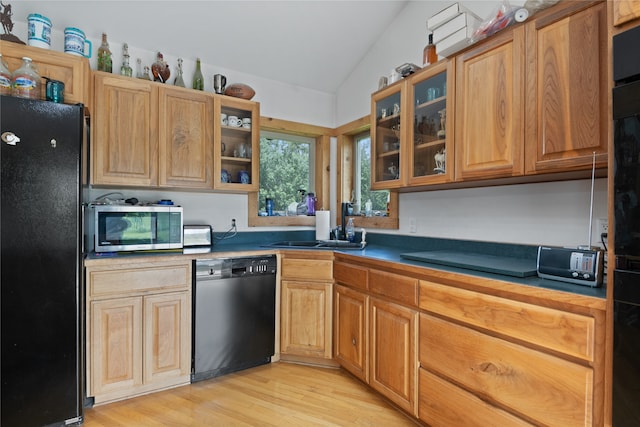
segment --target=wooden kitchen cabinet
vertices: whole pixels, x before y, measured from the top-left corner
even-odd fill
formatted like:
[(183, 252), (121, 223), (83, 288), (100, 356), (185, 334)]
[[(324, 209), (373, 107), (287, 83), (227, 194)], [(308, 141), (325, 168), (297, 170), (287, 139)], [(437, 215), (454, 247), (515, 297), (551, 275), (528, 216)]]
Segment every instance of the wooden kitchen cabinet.
[(364, 381), (404, 410), (413, 415), (417, 415), (417, 349), (418, 315), (416, 308), (418, 304), (418, 280), (394, 273), (338, 261), (334, 265), (334, 277), (337, 283), (334, 304), (334, 336), (336, 360), (345, 368)]
[[(259, 150), (259, 139), (260, 121), (259, 103), (226, 96), (217, 96), (213, 117), (215, 122), (214, 167), (214, 189), (248, 192), (259, 190), (259, 175), (260, 171), (259, 164), (260, 155)], [(241, 119), (251, 119), (250, 124), (236, 127), (222, 123), (221, 114), (228, 116), (235, 116)], [(226, 181), (224, 177), (229, 177)]]
[(282, 255), (281, 270), (281, 313), (280, 336), (281, 360), (302, 360), (315, 361), (322, 363), (332, 359), (332, 295), (333, 291), (332, 258), (332, 252), (317, 252), (308, 253), (301, 252), (295, 253), (291, 252)]
[[(605, 301), (599, 298), (582, 296), (466, 274), (459, 274), (335, 253), (334, 276), (336, 282), (334, 334), (336, 360), (346, 369), (370, 385), (405, 411), (430, 426), (479, 426), (579, 425), (604, 426)], [(362, 306), (368, 304), (367, 327), (361, 327)], [(361, 357), (356, 344), (367, 340), (368, 347)], [(368, 377), (362, 375), (362, 367), (368, 364)]]
[(527, 109), (525, 143), (526, 174), (530, 174), (591, 168), (595, 152), (597, 167), (606, 167), (608, 144), (608, 66), (606, 4), (600, 3), (587, 8), (585, 2), (568, 2), (562, 10), (554, 9), (553, 13), (545, 14), (526, 25), (527, 85)]
[(87, 338), (87, 396), (93, 396), (95, 403), (104, 403), (190, 382), (191, 350), (191, 262), (166, 263), (150, 262), (135, 264), (87, 267)]
[(438, 184), (453, 181), (453, 144), (449, 142), (453, 140), (453, 102), (447, 94), (453, 91), (453, 61), (442, 61), (412, 76), (409, 80), (407, 93), (409, 109), (409, 115), (413, 119), (408, 121), (408, 142), (407, 147), (408, 155), (408, 185)]
[[(0, 50), (2, 57), (7, 63), (9, 69), (12, 73), (21, 66), (23, 56), (31, 58), (41, 77), (45, 77), (65, 83), (64, 92), (64, 102), (68, 104), (83, 103), (87, 109), (91, 110), (90, 99), (90, 81), (91, 75), (89, 65), (89, 60), (83, 57), (21, 44), (0, 40)], [(45, 99), (45, 84), (42, 84), (42, 91), (40, 99)]]
[[(170, 86), (154, 82), (100, 72), (94, 72), (95, 113), (92, 124), (92, 165), (91, 182), (95, 185), (114, 185), (157, 188), (157, 187), (240, 192), (259, 191), (259, 103), (237, 98)], [(222, 124), (221, 113), (251, 120), (249, 127), (234, 127)], [(229, 177), (229, 182), (222, 182), (222, 171)]]
[(377, 92), (372, 95), (371, 104), (371, 189), (375, 190), (399, 188), (407, 184), (406, 149), (405, 144), (408, 117), (406, 112), (406, 81), (402, 80)]
[(373, 297), (370, 300), (369, 320), (370, 346), (369, 356), (370, 360), (369, 384), (375, 389), (406, 411), (413, 415), (417, 414), (417, 371), (416, 354), (418, 323), (418, 311)]
[(100, 72), (94, 72), (95, 105), (92, 120), (91, 158), (92, 164), (91, 183), (98, 185), (117, 185), (151, 187), (157, 186), (158, 178), (158, 86), (153, 82)]
[[(603, 399), (601, 380), (596, 377), (595, 367), (602, 369), (602, 354), (595, 343), (601, 342), (604, 313), (576, 313), (527, 302), (514, 300), (425, 280), (420, 280), (420, 317), (419, 360), (420, 364), (419, 385), (419, 418), (431, 425), (486, 425), (483, 420), (492, 418), (501, 419), (500, 425), (526, 425), (530, 422), (542, 425), (602, 425), (602, 406), (595, 404)], [(461, 408), (474, 408), (473, 412), (461, 411)], [(551, 400), (549, 396), (563, 396)]]
[(203, 92), (169, 86), (161, 86), (159, 90), (159, 121), (161, 125), (159, 131), (159, 186), (188, 188), (209, 189), (213, 188), (213, 183), (214, 109), (214, 98), (209, 94)]
[(612, 9), (612, 20), (614, 26), (619, 26), (637, 19), (640, 18), (640, 3), (636, 0), (613, 0)]
[(336, 285), (334, 295), (334, 352), (335, 358), (341, 366), (363, 381), (369, 383), (368, 327), (369, 305), (369, 296), (363, 293), (340, 285)]
[(520, 26), (508, 31), (500, 32), (488, 39), (477, 47), (465, 51), (456, 57), (456, 91), (454, 144), (455, 148), (455, 181), (461, 181), (518, 176), (524, 174), (524, 91), (525, 73), (524, 27)]

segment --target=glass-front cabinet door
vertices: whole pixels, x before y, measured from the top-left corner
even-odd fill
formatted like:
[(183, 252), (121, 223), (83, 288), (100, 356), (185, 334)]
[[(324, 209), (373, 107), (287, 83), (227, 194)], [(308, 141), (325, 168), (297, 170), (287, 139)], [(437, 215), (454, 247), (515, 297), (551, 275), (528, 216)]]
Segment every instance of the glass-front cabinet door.
[(453, 177), (453, 150), (449, 148), (449, 143), (452, 139), (453, 127), (449, 125), (453, 114), (449, 95), (451, 86), (449, 76), (452, 76), (452, 66), (450, 61), (442, 61), (410, 77), (408, 84), (407, 96), (409, 105), (407, 130), (408, 174), (408, 185), (418, 185), (442, 183), (452, 181)]
[(226, 96), (218, 96), (214, 107), (216, 116), (218, 121), (214, 147), (214, 189), (245, 192), (246, 191), (258, 191), (259, 184), (259, 103)]
[(404, 109), (406, 80), (401, 81), (377, 92), (372, 95), (371, 157), (371, 188), (375, 190), (397, 188), (406, 184), (405, 172), (402, 168), (406, 157), (402, 142), (406, 131), (405, 119), (402, 113)]

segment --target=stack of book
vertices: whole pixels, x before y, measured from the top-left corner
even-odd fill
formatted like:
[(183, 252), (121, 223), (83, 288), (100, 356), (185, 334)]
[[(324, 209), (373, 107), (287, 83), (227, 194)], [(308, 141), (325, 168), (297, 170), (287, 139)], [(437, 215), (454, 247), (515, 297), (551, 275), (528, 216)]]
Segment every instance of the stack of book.
[(468, 46), (473, 42), (472, 37), (474, 32), (482, 23), (482, 19), (459, 3), (454, 3), (437, 13), (427, 20), (427, 28), (433, 33), (433, 42), (436, 46), (437, 53), (441, 56), (447, 57)]

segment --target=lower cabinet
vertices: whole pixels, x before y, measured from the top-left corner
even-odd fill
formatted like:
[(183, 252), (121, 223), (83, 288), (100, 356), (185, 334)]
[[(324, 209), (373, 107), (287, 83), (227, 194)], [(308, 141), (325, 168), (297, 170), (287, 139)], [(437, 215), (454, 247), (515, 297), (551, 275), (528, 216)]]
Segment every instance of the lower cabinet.
[(336, 253), (334, 265), (334, 341), (336, 361), (408, 414), (431, 426), (529, 426), (533, 425), (576, 426), (604, 426), (604, 379), (606, 299), (549, 290), (503, 281), (387, 263)]
[(322, 364), (331, 364), (332, 356), (332, 299), (333, 285), (332, 272), (333, 254), (329, 251), (317, 251), (311, 252), (299, 251), (282, 253), (280, 274), (281, 278), (280, 319), (280, 356), (282, 360), (314, 362)]
[(341, 262), (334, 262), (334, 275), (336, 282), (334, 301), (334, 335), (335, 357), (339, 364), (410, 414), (417, 415), (417, 350), (418, 312), (413, 306), (417, 307), (417, 280), (400, 275)]
[(92, 396), (97, 404), (121, 399), (190, 382), (191, 343), (191, 263), (165, 264), (154, 263), (120, 266), (87, 268), (87, 395)]
[(281, 354), (327, 358), (331, 358), (331, 336), (330, 331), (331, 307), (331, 283), (314, 283), (282, 280), (281, 289), (281, 308), (282, 312), (281, 323)]
[[(578, 295), (554, 309), (547, 300), (533, 297), (514, 299), (421, 279), (420, 283), (419, 394), (419, 418), (432, 426), (466, 425), (471, 426), (518, 426), (522, 425), (595, 426), (603, 424), (603, 410), (604, 310), (577, 306)], [(604, 307), (604, 300), (594, 299), (585, 303), (599, 303)]]
[(335, 358), (341, 366), (363, 381), (369, 383), (368, 331), (368, 312), (369, 297), (364, 293), (336, 284), (334, 296), (334, 352)]
[(392, 401), (401, 408), (412, 414), (417, 414), (416, 375), (417, 315), (417, 311), (392, 303), (375, 298), (371, 298), (370, 303), (370, 371), (369, 375), (370, 385)]

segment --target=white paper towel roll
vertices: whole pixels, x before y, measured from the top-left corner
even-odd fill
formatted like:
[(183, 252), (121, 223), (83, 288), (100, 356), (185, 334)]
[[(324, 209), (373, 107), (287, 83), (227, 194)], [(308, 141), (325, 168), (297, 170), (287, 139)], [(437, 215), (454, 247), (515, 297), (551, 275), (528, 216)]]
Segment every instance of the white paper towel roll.
[(315, 212), (316, 220), (316, 240), (328, 240), (330, 237), (330, 211), (326, 210), (320, 210)]

